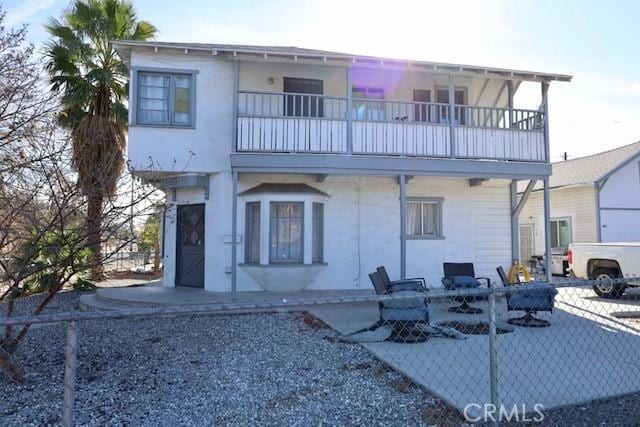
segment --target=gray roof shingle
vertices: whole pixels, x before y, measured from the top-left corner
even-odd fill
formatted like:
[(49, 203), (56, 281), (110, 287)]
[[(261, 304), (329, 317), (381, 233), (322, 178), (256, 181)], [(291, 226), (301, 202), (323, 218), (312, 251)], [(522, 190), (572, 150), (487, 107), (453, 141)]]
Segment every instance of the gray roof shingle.
[[(592, 155), (559, 162), (552, 164), (552, 174), (550, 178), (550, 188), (554, 188), (575, 185), (592, 185), (626, 161), (631, 158), (640, 155), (640, 141), (613, 149)], [(519, 183), (519, 191), (523, 191), (526, 187), (526, 181)], [(543, 184), (540, 180), (533, 189), (537, 190), (542, 188)]]

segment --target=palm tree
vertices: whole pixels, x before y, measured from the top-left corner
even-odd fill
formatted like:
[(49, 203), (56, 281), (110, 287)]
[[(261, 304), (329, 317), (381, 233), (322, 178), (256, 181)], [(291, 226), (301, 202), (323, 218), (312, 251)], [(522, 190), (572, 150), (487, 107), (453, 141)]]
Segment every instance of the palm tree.
[(103, 278), (101, 243), (102, 210), (105, 198), (115, 195), (117, 182), (124, 168), (125, 136), (128, 112), (125, 104), (128, 92), (128, 74), (124, 65), (109, 42), (113, 40), (147, 40), (154, 37), (157, 29), (147, 21), (138, 21), (132, 3), (125, 0), (75, 0), (61, 22), (51, 17), (46, 29), (52, 37), (46, 47), (47, 61), (46, 65), (53, 91), (61, 94), (62, 111), (58, 114), (61, 125), (72, 130), (73, 144), (73, 163), (78, 175), (78, 182), (87, 200), (86, 232), (93, 255), (90, 263), (93, 278), (97, 280)]

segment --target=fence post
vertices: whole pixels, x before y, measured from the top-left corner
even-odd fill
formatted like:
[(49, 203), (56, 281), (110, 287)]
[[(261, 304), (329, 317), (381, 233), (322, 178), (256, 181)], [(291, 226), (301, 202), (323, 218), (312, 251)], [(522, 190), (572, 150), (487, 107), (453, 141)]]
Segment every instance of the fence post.
[(489, 325), (489, 356), (490, 390), (490, 394), (491, 404), (498, 408), (499, 397), (498, 392), (497, 362), (496, 315), (495, 290), (491, 287), (491, 292), (488, 297)]
[(63, 413), (63, 425), (66, 427), (71, 427), (73, 423), (74, 394), (77, 362), (77, 325), (75, 321), (69, 321), (67, 329), (66, 354), (65, 361), (64, 390)]

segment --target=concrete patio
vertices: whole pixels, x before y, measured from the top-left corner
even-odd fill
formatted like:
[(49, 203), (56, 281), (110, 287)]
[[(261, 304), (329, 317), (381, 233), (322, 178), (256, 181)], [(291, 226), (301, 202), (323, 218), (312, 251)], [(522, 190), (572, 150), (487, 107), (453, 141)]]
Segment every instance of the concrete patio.
[[(628, 295), (624, 300), (612, 301), (596, 298), (590, 288), (566, 288), (560, 290), (553, 314), (538, 315), (553, 322), (549, 328), (534, 328), (514, 327), (514, 332), (497, 335), (498, 381), (499, 401), (510, 409), (514, 405), (527, 412), (534, 410), (534, 404), (542, 404), (547, 409), (640, 391), (640, 329), (631, 321), (621, 321), (610, 316), (611, 311), (637, 311), (640, 299), (637, 293)], [(422, 344), (400, 344), (388, 342), (365, 343), (361, 344), (378, 358), (410, 378), (461, 411), (469, 404), (481, 404), (490, 402), (489, 374), (489, 341), (487, 335), (469, 335), (466, 340), (432, 338)], [(377, 319), (377, 306), (370, 306), (312, 308), (310, 312), (342, 333), (347, 333), (369, 325)], [(433, 323), (450, 320), (488, 321), (488, 314), (470, 315), (453, 314), (445, 310), (452, 302), (443, 301), (434, 305)], [(518, 314), (507, 315), (504, 302), (497, 304), (497, 321), (502, 322)]]
[[(591, 288), (560, 288), (554, 312), (538, 315), (552, 322), (549, 328), (511, 327), (513, 332), (497, 335), (498, 381), (499, 399), (508, 409), (517, 404), (520, 411), (532, 412), (535, 404), (541, 404), (547, 409), (640, 391), (640, 323), (613, 318), (609, 313), (624, 311), (638, 311), (640, 307), (640, 293), (632, 290), (620, 300), (605, 300), (597, 298)], [(469, 335), (467, 339), (433, 338), (422, 344), (400, 344), (388, 342), (363, 343), (362, 345), (378, 358), (461, 411), (469, 404), (482, 404), (490, 402), (489, 373), (489, 341), (487, 335)], [(228, 293), (213, 293), (195, 289), (166, 288), (153, 281), (150, 285), (125, 288), (99, 289), (95, 295), (83, 295), (81, 303), (84, 309), (114, 310), (120, 308), (223, 303), (270, 302), (277, 303), (283, 301), (302, 305), (291, 309), (305, 309), (337, 331), (344, 334), (368, 326), (378, 319), (378, 311), (376, 303), (339, 303), (321, 306), (302, 307), (305, 301), (321, 298), (347, 299), (351, 296), (372, 295), (372, 290), (326, 291), (309, 291), (290, 293), (243, 292), (234, 297)], [(484, 313), (473, 315), (452, 314), (446, 310), (453, 302), (447, 300), (432, 301), (432, 324), (449, 320), (488, 321), (486, 302), (472, 304), (485, 309)], [(500, 325), (521, 313), (507, 313), (503, 298), (497, 301), (497, 317)], [(275, 311), (266, 307), (255, 310), (240, 311)]]

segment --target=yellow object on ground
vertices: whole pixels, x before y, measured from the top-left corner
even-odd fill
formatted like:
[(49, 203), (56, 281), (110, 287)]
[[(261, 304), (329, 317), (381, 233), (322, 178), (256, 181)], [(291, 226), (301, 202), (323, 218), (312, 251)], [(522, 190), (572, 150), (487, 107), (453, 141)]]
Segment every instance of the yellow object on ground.
[[(508, 279), (509, 283), (514, 284), (532, 281), (533, 279), (526, 267), (516, 262), (510, 269), (508, 275)], [(525, 280), (521, 280), (522, 277)]]

